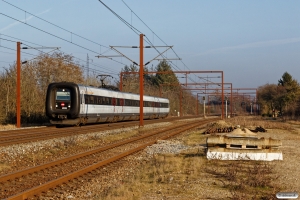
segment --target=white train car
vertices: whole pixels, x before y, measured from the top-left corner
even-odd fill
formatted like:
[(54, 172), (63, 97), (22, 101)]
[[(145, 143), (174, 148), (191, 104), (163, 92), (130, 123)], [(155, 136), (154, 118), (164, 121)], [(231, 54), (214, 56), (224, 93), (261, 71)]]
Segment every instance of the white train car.
[[(61, 82), (59, 83), (52, 83), (48, 85), (46, 100), (46, 114), (50, 119), (50, 123), (58, 125), (76, 125), (92, 123), (107, 122), (114, 122), (128, 120), (139, 120), (140, 114), (139, 115), (140, 107), (140, 96), (136, 94), (122, 92), (89, 86), (80, 85), (68, 82)], [(144, 96), (143, 103), (144, 119), (164, 118), (168, 116), (169, 112), (169, 99), (150, 96)]]

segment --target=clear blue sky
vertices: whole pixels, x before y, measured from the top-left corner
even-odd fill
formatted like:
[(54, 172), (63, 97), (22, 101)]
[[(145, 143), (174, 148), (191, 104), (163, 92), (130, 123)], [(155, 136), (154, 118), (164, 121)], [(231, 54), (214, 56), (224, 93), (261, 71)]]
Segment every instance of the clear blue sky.
[[(300, 83), (300, 1), (296, 0), (210, 0), (145, 0), (141, 1), (133, 0), (102, 0), (106, 5), (140, 32), (144, 33), (151, 42), (157, 46), (173, 45), (173, 51), (169, 50), (163, 55), (169, 58), (175, 58), (179, 56), (182, 60), (172, 60), (174, 70), (223, 70), (225, 81), (233, 83), (233, 87), (256, 87), (269, 83), (276, 83), (287, 70)], [(0, 38), (17, 41), (6, 36), (13, 37), (47, 47), (60, 47), (62, 51), (78, 58), (81, 65), (86, 65), (87, 54), (89, 55), (91, 68), (98, 70), (95, 74), (106, 73), (116, 76), (124, 66), (123, 64), (130, 65), (130, 61), (125, 58), (114, 58), (115, 61), (103, 58), (96, 58), (97, 53), (107, 52), (103, 55), (118, 55), (105, 47), (112, 46), (139, 46), (139, 35), (130, 29), (97, 0), (82, 1), (76, 0), (53, 0), (49, 1), (17, 0), (5, 0), (27, 12), (20, 10), (0, 0)], [(0, 40), (2, 46), (7, 48), (0, 47), (0, 64), (1, 70), (16, 60), (15, 51), (6, 48), (16, 49), (16, 44), (5, 40)], [(116, 48), (133, 60), (139, 63), (139, 49)], [(159, 54), (153, 49), (145, 49), (145, 63)], [(39, 54), (36, 50), (24, 50), (22, 54), (22, 60), (31, 59), (33, 56), (24, 53)], [(69, 31), (64, 31), (30, 15), (29, 12)], [(199, 76), (212, 77), (218, 74), (199, 74)], [(81, 39), (73, 34), (84, 37), (94, 42), (94, 43)], [(159, 61), (152, 61), (148, 66), (156, 66)], [(189, 77), (195, 81), (200, 80), (194, 75)], [(10, 18), (26, 22), (29, 26)], [(157, 48), (161, 52), (167, 48)], [(210, 78), (216, 82), (221, 80)], [(55, 37), (44, 32), (54, 34)], [(124, 3), (130, 6), (130, 10)], [(42, 50), (46, 52), (51, 50)], [(33, 27), (43, 30), (38, 30)], [(35, 45), (23, 42), (30, 45)]]

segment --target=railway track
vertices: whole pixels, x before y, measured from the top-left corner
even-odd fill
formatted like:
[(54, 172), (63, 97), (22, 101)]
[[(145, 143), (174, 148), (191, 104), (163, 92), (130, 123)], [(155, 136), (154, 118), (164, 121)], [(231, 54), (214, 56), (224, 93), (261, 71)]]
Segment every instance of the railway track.
[(74, 187), (71, 180), (77, 179), (77, 181), (84, 180), (88, 180), (92, 178), (95, 171), (103, 166), (116, 161), (131, 154), (138, 152), (146, 147), (155, 143), (159, 140), (163, 140), (188, 130), (198, 127), (215, 120), (216, 119), (209, 119), (207, 120), (197, 121), (186, 124), (169, 127), (159, 131), (152, 131), (149, 133), (136, 137), (121, 141), (102, 147), (98, 148), (82, 153), (34, 167), (4, 175), (0, 177), (0, 198), (15, 199), (26, 199), (42, 193), (51, 189), (58, 193), (61, 187)]
[[(0, 146), (6, 146), (16, 144), (31, 142), (50, 139), (69, 136), (79, 134), (84, 134), (94, 132), (104, 131), (123, 128), (135, 126), (139, 126), (137, 121), (130, 121), (128, 122), (108, 123), (91, 125), (78, 127), (74, 127), (56, 128), (54, 126), (38, 128), (28, 128), (15, 130), (5, 131), (0, 131)], [(170, 122), (176, 120), (193, 118), (191, 117), (184, 117), (180, 118), (174, 117), (173, 118), (169, 118), (157, 120), (145, 120), (144, 123), (146, 125), (161, 122)]]

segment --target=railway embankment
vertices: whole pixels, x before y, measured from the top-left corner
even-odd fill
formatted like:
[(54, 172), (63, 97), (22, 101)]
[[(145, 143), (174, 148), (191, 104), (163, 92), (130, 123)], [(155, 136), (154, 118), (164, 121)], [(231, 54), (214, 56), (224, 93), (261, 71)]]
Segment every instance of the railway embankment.
[[(281, 149), (283, 154), (283, 160), (270, 162), (246, 161), (233, 161), (207, 160), (205, 152), (206, 138), (210, 136), (203, 133), (209, 126), (203, 126), (171, 138), (167, 140), (161, 140), (139, 152), (105, 166), (101, 170), (93, 172), (89, 180), (81, 179), (74, 184), (70, 183), (71, 187), (61, 187), (58, 194), (55, 194), (55, 198), (68, 199), (188, 199), (233, 199), (266, 198), (271, 199), (275, 197), (276, 192), (298, 192), (300, 176), (299, 161), (300, 152), (298, 146), (300, 139), (300, 123), (294, 122), (265, 121), (260, 118), (234, 118), (224, 121), (218, 123), (252, 127), (261, 126), (268, 131), (256, 133), (261, 137), (271, 137), (282, 141)], [(117, 131), (85, 134), (84, 138), (70, 136), (58, 139), (51, 139), (51, 145), (42, 142), (49, 142), (50, 140), (27, 144), (18, 144), (19, 148), (11, 146), (0, 148), (7, 150), (1, 152), (1, 170), (2, 174), (40, 164), (93, 148), (100, 145), (107, 144), (146, 133), (152, 130), (161, 130), (167, 126), (173, 126), (183, 123), (189, 123), (189, 120), (185, 120), (144, 126), (144, 128), (121, 129)], [(53, 198), (54, 193), (44, 193), (42, 198)]]

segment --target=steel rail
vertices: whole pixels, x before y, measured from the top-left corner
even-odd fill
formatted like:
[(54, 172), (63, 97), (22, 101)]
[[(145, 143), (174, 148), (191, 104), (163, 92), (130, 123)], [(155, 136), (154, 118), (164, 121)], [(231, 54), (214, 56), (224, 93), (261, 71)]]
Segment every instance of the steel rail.
[[(119, 159), (139, 151), (143, 149), (148, 146), (153, 144), (160, 140), (166, 139), (175, 135), (204, 124), (213, 121), (215, 121), (215, 119), (211, 119), (207, 120), (204, 120), (199, 123), (199, 121), (196, 122), (189, 126), (185, 128), (164, 136), (158, 138), (137, 147), (125, 152), (104, 160), (90, 166), (86, 167), (82, 169), (69, 174), (36, 187), (20, 193), (6, 199), (25, 199), (41, 193), (42, 192), (50, 189), (56, 186), (83, 175), (100, 167), (106, 165)], [(179, 128), (183, 128), (181, 127), (187, 125), (180, 125), (170, 129), (164, 130), (163, 131), (167, 131)], [(132, 139), (127, 140), (139, 140), (136, 138)], [(153, 133), (151, 134), (147, 134), (148, 136), (150, 135), (154, 135)], [(147, 137), (146, 135), (141, 137), (143, 137), (143, 138)], [(124, 141), (120, 143), (126, 143), (126, 141)], [(163, 132), (161, 131), (156, 131), (160, 133)]]
[(142, 139), (168, 131), (180, 128), (184, 125), (177, 125), (179, 126), (172, 127), (168, 129), (164, 130), (157, 131), (153, 133), (151, 133), (133, 138), (129, 139), (102, 147), (98, 148), (94, 150), (83, 152), (85, 153), (80, 153), (73, 156), (57, 160), (58, 161), (50, 162), (37, 166), (28, 169), (22, 170), (12, 173), (1, 176), (0, 177), (0, 182), (2, 182), (13, 179), (19, 177), (38, 171), (57, 165), (73, 160), (92, 154), (103, 151), (113, 148), (132, 142)]
[[(129, 122), (124, 122), (105, 124), (100, 124), (78, 127), (71, 127), (60, 129), (54, 129), (43, 131), (32, 129), (27, 129), (27, 132), (30, 131), (34, 131), (33, 133), (24, 133), (24, 131), (21, 132), (21, 134), (17, 134), (19, 130), (17, 131), (15, 130), (11, 131), (12, 136), (7, 136), (7, 133), (3, 136), (0, 135), (0, 146), (6, 146), (10, 145), (36, 141), (56, 138), (60, 137), (64, 137), (77, 134), (83, 134), (90, 133), (94, 131), (112, 130), (122, 128), (130, 127), (134, 126), (138, 126), (138, 125), (137, 121), (131, 121)], [(185, 117), (183, 118), (169, 118), (161, 120), (152, 120), (146, 121), (146, 124), (151, 124), (159, 122), (165, 122), (172, 121), (180, 119), (191, 118), (189, 117)]]

